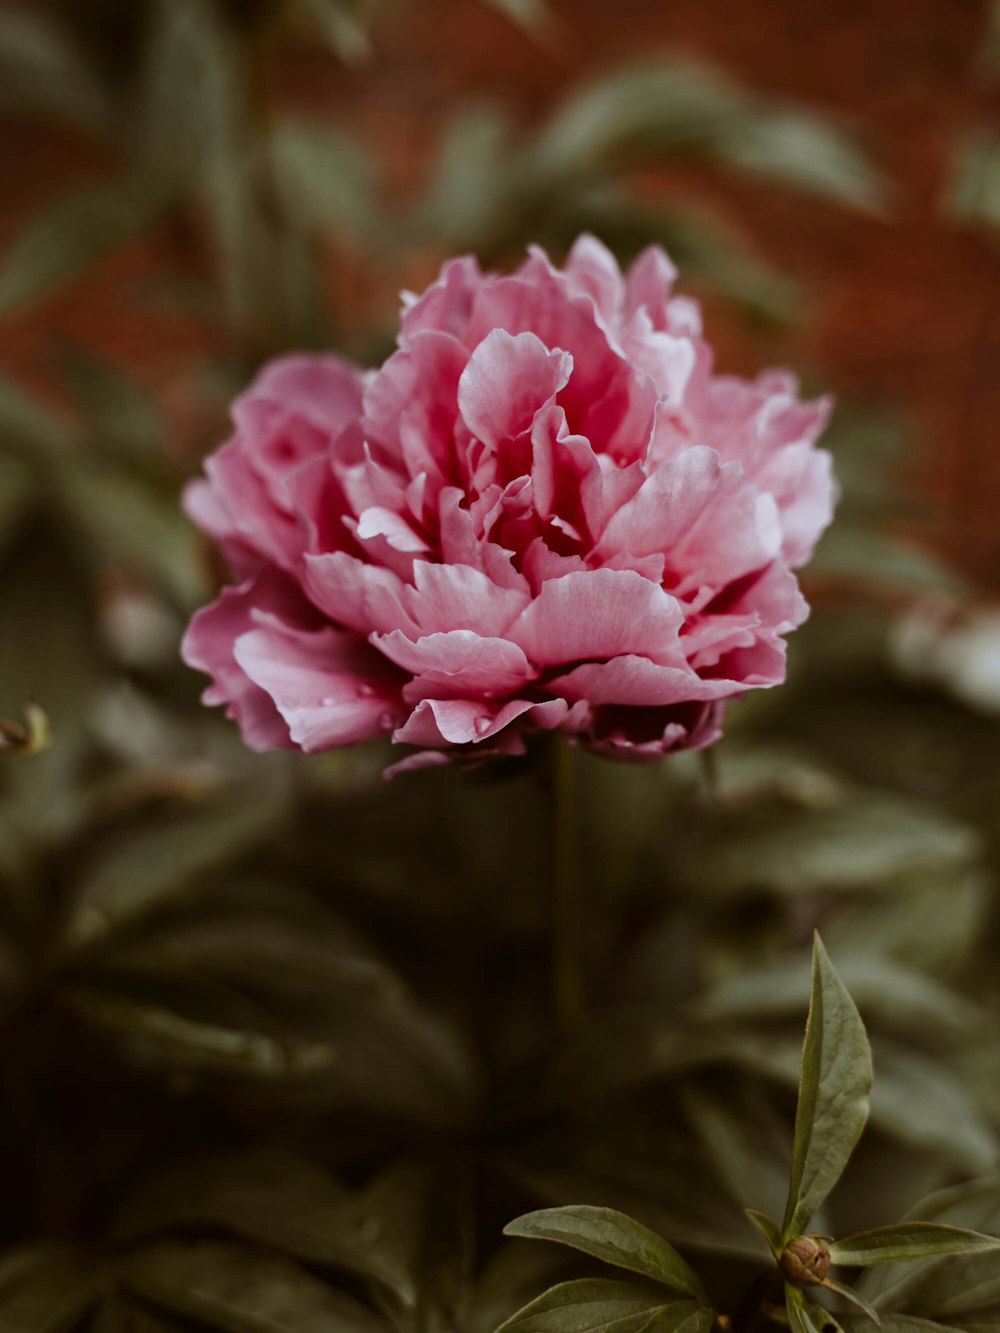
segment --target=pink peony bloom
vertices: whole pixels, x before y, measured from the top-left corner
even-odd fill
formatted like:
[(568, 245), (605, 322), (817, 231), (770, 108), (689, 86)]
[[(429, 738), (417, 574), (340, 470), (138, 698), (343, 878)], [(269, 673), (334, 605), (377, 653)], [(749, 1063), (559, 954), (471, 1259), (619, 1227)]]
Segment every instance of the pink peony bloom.
[(250, 747), (322, 751), (384, 734), (417, 749), (401, 767), (522, 752), (529, 733), (560, 729), (570, 740), (619, 759), (646, 761), (719, 738), (725, 700), (783, 681), (786, 634), (808, 613), (792, 570), (806, 561), (831, 515), (834, 492), (829, 455), (813, 446), (829, 415), (827, 402), (802, 403), (791, 375), (772, 371), (751, 382), (714, 374), (696, 303), (670, 294), (675, 271), (660, 248), (648, 248), (624, 275), (599, 241), (583, 235), (560, 272), (537, 249), (513, 276), (484, 275), (472, 258), (454, 260), (420, 299), (406, 295), (398, 349), (377, 372), (364, 372), (333, 356), (293, 356), (269, 364), (233, 408), (234, 433), (185, 492), (187, 513), (220, 545), (235, 582), (195, 616), (183, 642), (184, 660), (213, 678), (204, 702), (225, 705)]

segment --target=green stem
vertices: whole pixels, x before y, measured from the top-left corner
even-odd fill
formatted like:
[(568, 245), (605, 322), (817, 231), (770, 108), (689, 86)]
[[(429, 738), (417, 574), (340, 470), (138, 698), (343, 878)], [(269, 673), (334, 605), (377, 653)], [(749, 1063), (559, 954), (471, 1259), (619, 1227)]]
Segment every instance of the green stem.
[(582, 928), (576, 829), (574, 749), (557, 736), (552, 743), (550, 776), (552, 809), (552, 929), (553, 999), (559, 1032), (566, 1037), (577, 1028), (583, 1017), (582, 946)]

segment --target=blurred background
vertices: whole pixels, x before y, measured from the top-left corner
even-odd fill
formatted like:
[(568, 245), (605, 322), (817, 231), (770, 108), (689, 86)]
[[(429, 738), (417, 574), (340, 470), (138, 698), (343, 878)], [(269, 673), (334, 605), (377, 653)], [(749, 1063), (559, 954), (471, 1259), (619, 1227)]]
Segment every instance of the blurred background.
[[(589, 1201), (625, 1206), (683, 1244), (753, 1264), (738, 1208), (778, 1191), (807, 986), (808, 934), (817, 922), (877, 1041), (874, 1135), (839, 1197), (838, 1227), (887, 1222), (927, 1189), (997, 1168), (1000, 1125), (998, 934), (1000, 675), (1000, 6), (980, 0), (308, 0), (1, 0), (0, 17), (0, 751), (0, 1017), (3, 1047), (1, 1244), (27, 1260), (0, 1264), (0, 1308), (15, 1329), (151, 1333), (212, 1323), (190, 1292), (265, 1270), (308, 1299), (374, 1300), (402, 1329), (491, 1328), (525, 1296), (521, 1250), (495, 1244), (505, 1218), (532, 1204)], [(422, 289), (447, 255), (473, 250), (489, 266), (513, 265), (532, 241), (561, 257), (580, 229), (593, 230), (625, 260), (657, 240), (681, 268), (680, 290), (700, 297), (721, 371), (788, 365), (839, 404), (829, 436), (843, 492), (839, 515), (805, 578), (814, 618), (791, 642), (788, 686), (735, 707), (712, 782), (686, 757), (640, 772), (579, 759), (592, 1023), (554, 1065), (547, 1017), (544, 805), (536, 776), (428, 774), (384, 787), (379, 746), (320, 758), (248, 754), (176, 656), (182, 625), (224, 576), (177, 506), (180, 487), (227, 432), (227, 405), (266, 357), (295, 348), (331, 348), (373, 365), (391, 351), (401, 288)], [(359, 1198), (397, 1240), (358, 1239)], [(437, 1275), (413, 1310), (399, 1294), (413, 1276)], [(508, 864), (512, 828), (524, 863)]]

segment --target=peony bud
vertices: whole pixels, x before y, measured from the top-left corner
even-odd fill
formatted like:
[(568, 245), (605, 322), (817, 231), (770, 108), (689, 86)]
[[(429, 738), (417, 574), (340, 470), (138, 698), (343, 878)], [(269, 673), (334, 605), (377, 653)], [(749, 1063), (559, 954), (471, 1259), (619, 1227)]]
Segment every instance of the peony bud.
[(781, 1266), (785, 1274), (791, 1281), (800, 1286), (822, 1285), (828, 1274), (831, 1264), (830, 1252), (827, 1243), (820, 1237), (812, 1235), (802, 1235), (791, 1241), (785, 1248), (781, 1256)]

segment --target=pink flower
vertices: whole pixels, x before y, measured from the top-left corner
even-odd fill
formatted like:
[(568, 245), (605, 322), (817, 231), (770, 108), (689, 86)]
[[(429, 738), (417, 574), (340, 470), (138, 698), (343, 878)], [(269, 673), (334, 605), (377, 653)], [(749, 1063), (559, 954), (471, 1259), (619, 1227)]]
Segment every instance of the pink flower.
[(185, 492), (187, 512), (220, 546), (236, 581), (194, 618), (182, 645), (186, 662), (212, 676), (204, 702), (225, 705), (251, 747), (320, 751), (385, 734), (417, 750), (402, 766), (523, 752), (529, 733), (559, 729), (571, 740), (617, 758), (644, 761), (718, 739), (725, 700), (782, 682), (786, 634), (808, 615), (794, 575), (831, 517), (834, 492), (829, 455), (813, 446), (829, 415), (826, 402), (802, 403), (791, 375), (772, 371), (751, 382), (714, 374), (696, 303), (670, 294), (675, 271), (660, 248), (647, 249), (623, 277), (610, 253), (592, 237), (582, 236), (561, 272), (537, 249), (513, 276), (483, 275), (472, 258), (454, 260), (420, 299), (406, 295), (398, 349), (378, 371), (364, 372), (333, 356), (287, 358), (270, 364), (233, 407), (234, 433)]

